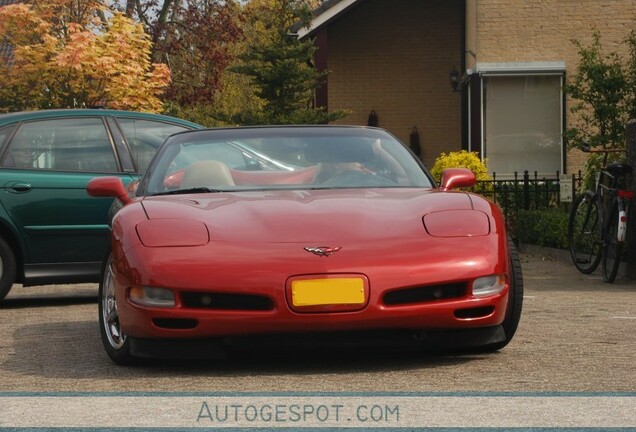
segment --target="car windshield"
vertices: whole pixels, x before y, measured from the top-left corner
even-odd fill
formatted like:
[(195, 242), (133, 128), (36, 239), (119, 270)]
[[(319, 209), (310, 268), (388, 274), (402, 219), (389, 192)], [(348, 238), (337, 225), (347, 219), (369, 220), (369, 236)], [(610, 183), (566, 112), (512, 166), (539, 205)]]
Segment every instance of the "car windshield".
[(199, 130), (176, 134), (169, 138), (159, 150), (142, 182), (139, 193), (145, 195), (211, 192), (245, 190), (298, 189), (432, 187), (432, 183), (425, 171), (412, 154), (395, 137), (380, 129), (357, 127), (318, 126), (314, 127), (293, 127), (289, 126)]

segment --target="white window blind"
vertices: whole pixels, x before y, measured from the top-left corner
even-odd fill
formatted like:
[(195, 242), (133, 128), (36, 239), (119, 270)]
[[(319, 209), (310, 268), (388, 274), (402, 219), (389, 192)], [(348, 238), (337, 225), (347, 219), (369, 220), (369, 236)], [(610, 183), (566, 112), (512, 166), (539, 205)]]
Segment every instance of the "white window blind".
[(553, 175), (562, 168), (562, 74), (541, 75), (535, 74), (495, 75), (483, 77), (484, 129), (483, 155), (488, 159), (488, 170), (498, 176), (511, 176), (515, 171), (522, 175), (525, 169), (532, 173), (536, 171), (540, 174)]

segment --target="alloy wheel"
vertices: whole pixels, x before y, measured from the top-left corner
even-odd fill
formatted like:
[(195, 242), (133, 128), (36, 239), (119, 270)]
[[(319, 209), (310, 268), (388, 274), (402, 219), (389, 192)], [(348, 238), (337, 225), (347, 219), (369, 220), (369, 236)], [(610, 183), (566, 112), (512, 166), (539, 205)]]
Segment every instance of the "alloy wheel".
[(115, 286), (112, 274), (111, 265), (109, 261), (106, 271), (104, 273), (103, 288), (101, 300), (102, 304), (102, 315), (101, 317), (104, 329), (109, 343), (113, 348), (120, 349), (124, 344), (126, 340), (126, 336), (121, 331), (115, 293)]

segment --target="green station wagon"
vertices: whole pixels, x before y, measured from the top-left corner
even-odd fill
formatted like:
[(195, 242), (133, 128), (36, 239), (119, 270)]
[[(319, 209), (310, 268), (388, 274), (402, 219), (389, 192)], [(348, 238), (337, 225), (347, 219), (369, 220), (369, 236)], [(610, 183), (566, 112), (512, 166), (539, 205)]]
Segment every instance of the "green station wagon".
[(101, 263), (109, 242), (108, 213), (113, 199), (97, 199), (88, 196), (85, 187), (93, 177), (118, 175), (127, 183), (137, 179), (149, 164), (158, 147), (168, 135), (186, 130), (200, 128), (199, 125), (163, 115), (125, 111), (80, 109), (82, 110), (53, 110), (0, 114), (0, 252), (0, 300), (6, 296), (15, 282), (26, 286), (61, 283), (98, 282)]

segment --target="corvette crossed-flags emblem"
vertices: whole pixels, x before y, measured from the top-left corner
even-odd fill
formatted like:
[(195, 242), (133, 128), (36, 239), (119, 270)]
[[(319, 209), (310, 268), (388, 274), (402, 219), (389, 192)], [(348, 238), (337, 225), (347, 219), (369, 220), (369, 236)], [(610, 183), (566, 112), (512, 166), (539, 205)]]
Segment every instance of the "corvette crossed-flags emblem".
[(342, 249), (340, 248), (342, 247), (305, 247), (304, 250), (305, 250), (316, 255), (323, 257), (327, 257)]

